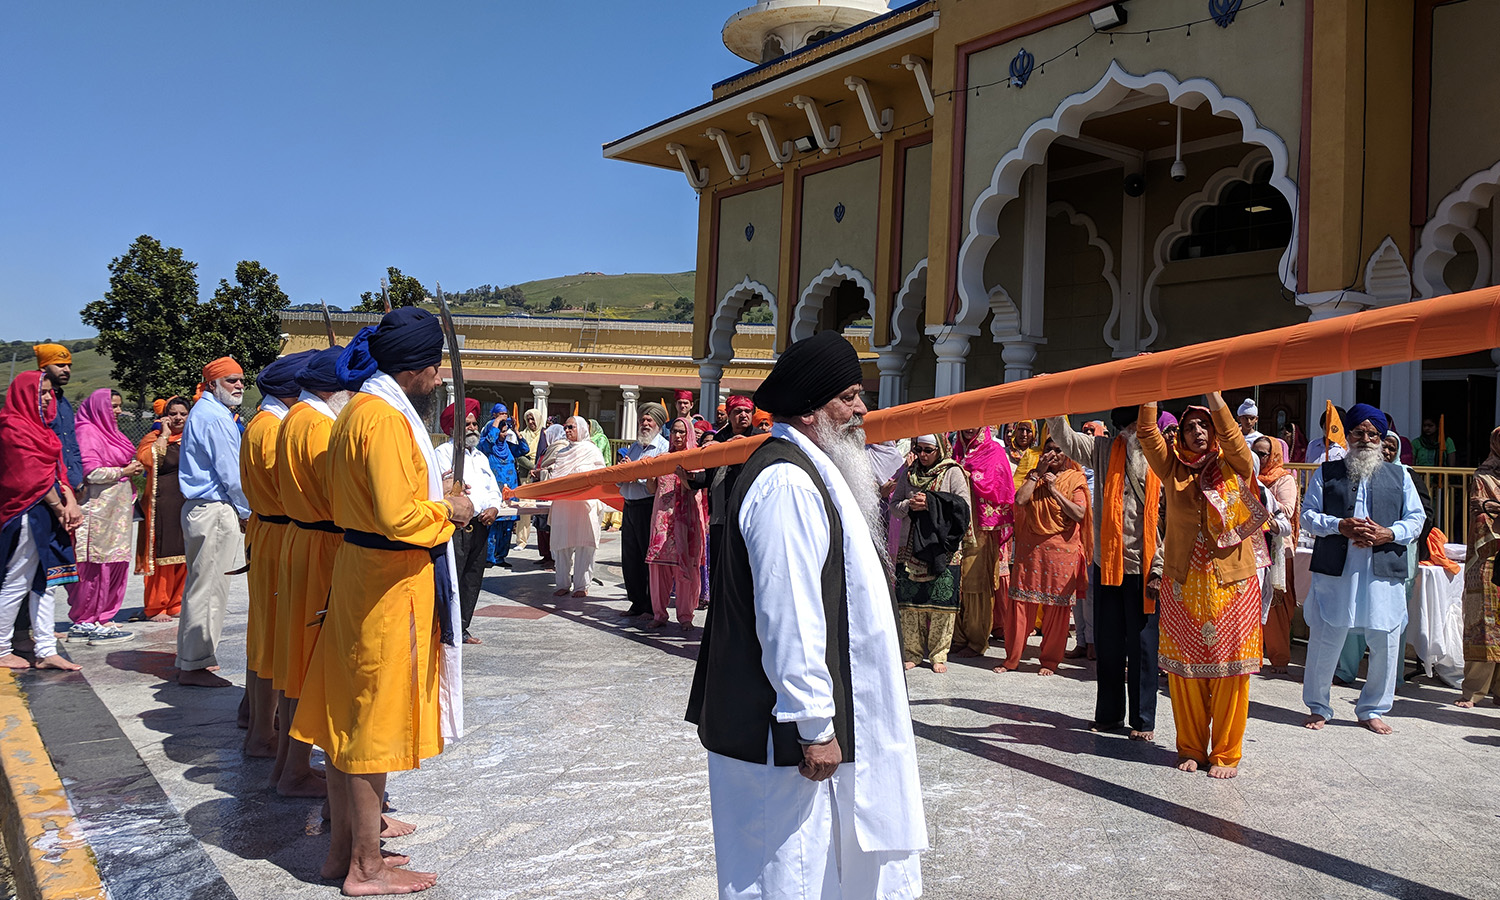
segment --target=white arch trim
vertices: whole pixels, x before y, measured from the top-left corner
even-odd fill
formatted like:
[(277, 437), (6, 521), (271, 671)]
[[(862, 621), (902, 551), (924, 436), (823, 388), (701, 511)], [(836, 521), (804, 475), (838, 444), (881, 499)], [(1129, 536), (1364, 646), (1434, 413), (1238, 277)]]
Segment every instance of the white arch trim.
[(1403, 256), (1393, 239), (1388, 234), (1371, 256), (1364, 269), (1364, 292), (1374, 299), (1377, 308), (1407, 302), (1412, 298), (1412, 279)]
[[(1258, 147), (1247, 154), (1238, 165), (1222, 168), (1210, 176), (1201, 190), (1184, 199), (1178, 208), (1171, 224), (1161, 231), (1154, 244), (1153, 267), (1143, 286), (1143, 310), (1149, 330), (1142, 342), (1142, 349), (1152, 346), (1161, 329), (1156, 314), (1158, 294), (1157, 283), (1168, 262), (1172, 244), (1182, 236), (1191, 233), (1193, 216), (1202, 208), (1219, 204), (1226, 189), (1237, 183), (1250, 181), (1256, 169), (1271, 158), (1264, 148)], [(1119, 337), (1111, 339), (1110, 330), (1118, 325), (1119, 306), (1117, 305), (1105, 327), (1106, 339), (1114, 349), (1119, 349)], [(1287, 248), (1289, 253), (1295, 251), (1295, 233)]]
[(890, 334), (890, 348), (911, 352), (916, 350), (922, 334), (921, 316), (925, 304), (928, 264), (928, 258), (923, 257), (904, 278), (893, 305)]
[[(1260, 126), (1252, 108), (1244, 100), (1224, 96), (1214, 83), (1202, 77), (1180, 81), (1168, 72), (1158, 70), (1141, 75), (1128, 72), (1114, 60), (1094, 87), (1065, 98), (1052, 116), (1034, 122), (1024, 133), (1017, 147), (1005, 154), (994, 169), (989, 184), (977, 199), (969, 215), (969, 234), (960, 248), (958, 266), (959, 309), (955, 324), (977, 326), (988, 310), (988, 293), (983, 282), (983, 262), (999, 238), (998, 221), (1001, 209), (1019, 195), (1022, 176), (1027, 169), (1044, 161), (1047, 149), (1058, 136), (1077, 137), (1082, 123), (1091, 114), (1105, 112), (1122, 102), (1131, 90), (1166, 98), (1176, 106), (1193, 109), (1207, 101), (1212, 114), (1235, 118), (1241, 124), (1243, 141), (1264, 147), (1272, 155), (1273, 171), (1270, 184), (1284, 195), (1292, 209), (1297, 209), (1297, 186), (1291, 178), (1287, 145), (1277, 134)], [(1295, 291), (1296, 223), (1279, 269), (1284, 286)]]
[(1457, 254), (1455, 239), (1462, 234), (1475, 246), (1479, 259), (1475, 288), (1489, 283), (1490, 267), (1488, 247), (1474, 227), (1479, 212), (1490, 205), (1500, 191), (1500, 161), (1489, 168), (1473, 174), (1440, 202), (1433, 216), (1423, 228), (1412, 266), (1414, 285), (1421, 297), (1428, 298), (1450, 293), (1444, 278), (1444, 270)]
[(875, 315), (874, 304), (874, 292), (870, 281), (862, 272), (835, 259), (833, 264), (814, 277), (800, 297), (794, 309), (793, 318), (790, 329), (790, 343), (809, 337), (816, 331), (818, 318), (824, 304), (834, 288), (845, 280), (854, 281), (864, 293), (871, 317)]
[(1111, 349), (1119, 349), (1119, 339), (1111, 339), (1109, 329), (1118, 320), (1121, 303), (1120, 284), (1114, 273), (1114, 258), (1111, 246), (1099, 236), (1095, 222), (1086, 214), (1080, 213), (1070, 204), (1064, 201), (1054, 201), (1047, 206), (1046, 213), (1048, 217), (1065, 216), (1074, 227), (1081, 226), (1086, 230), (1087, 243), (1099, 250), (1103, 258), (1101, 274), (1109, 288), (1111, 295), (1111, 313), (1104, 329), (1104, 337)]
[(740, 316), (746, 304), (758, 293), (769, 303), (772, 313), (772, 323), (775, 327), (777, 312), (777, 301), (771, 289), (747, 276), (739, 283), (728, 290), (718, 303), (710, 325), (708, 340), (709, 359), (721, 363), (729, 363), (733, 358), (732, 343)]

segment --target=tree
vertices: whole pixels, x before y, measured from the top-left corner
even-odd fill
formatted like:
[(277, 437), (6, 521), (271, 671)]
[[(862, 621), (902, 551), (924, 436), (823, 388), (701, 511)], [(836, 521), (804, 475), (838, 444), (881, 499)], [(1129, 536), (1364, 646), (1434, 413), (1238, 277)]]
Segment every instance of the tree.
[(203, 363), (185, 349), (191, 347), (197, 322), (198, 292), (196, 264), (185, 259), (180, 248), (168, 248), (149, 235), (141, 235), (131, 245), (124, 255), (109, 262), (110, 287), (101, 299), (88, 303), (81, 312), (81, 320), (98, 331), (97, 348), (113, 362), (111, 377), (138, 403), (146, 406), (154, 396), (184, 390), (196, 383)]
[[(387, 278), (389, 285), (389, 297), (392, 309), (423, 304), (431, 294), (416, 278), (405, 275), (397, 267), (387, 267)], [(353, 311), (383, 313), (385, 310), (383, 301), (379, 293), (367, 292), (360, 293), (360, 302), (353, 307)]]
[(558, 311), (564, 309), (565, 305), (564, 299), (559, 295), (552, 298), (547, 308), (550, 311)]
[(676, 321), (693, 321), (694, 306), (693, 301), (685, 297), (678, 296), (674, 302), (674, 310), (671, 318)]
[(200, 356), (199, 367), (212, 359), (226, 354), (234, 357), (247, 372), (257, 372), (279, 356), (282, 346), (280, 312), (289, 306), (289, 297), (279, 288), (278, 277), (256, 261), (240, 261), (235, 268), (235, 285), (222, 278), (211, 300), (196, 309), (196, 334), (191, 355)]

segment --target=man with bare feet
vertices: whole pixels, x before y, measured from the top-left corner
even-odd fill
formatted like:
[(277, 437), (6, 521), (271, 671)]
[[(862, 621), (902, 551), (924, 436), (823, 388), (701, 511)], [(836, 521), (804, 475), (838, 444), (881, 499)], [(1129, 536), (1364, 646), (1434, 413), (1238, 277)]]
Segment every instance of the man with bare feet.
[(54, 629), (55, 587), (74, 569), (69, 533), (78, 527), (83, 516), (69, 485), (61, 442), (49, 426), (55, 412), (52, 379), (40, 370), (18, 374), (8, 387), (5, 405), (0, 411), (0, 559), (3, 563), (3, 579), (0, 583), (0, 668), (23, 669), (33, 665), (13, 652), (14, 623), (28, 597), (36, 667), (76, 671), (81, 667), (58, 654)]
[(1136, 424), (1141, 448), (1152, 471), (1162, 480), (1166, 501), (1163, 577), (1160, 599), (1160, 666), (1167, 671), (1177, 736), (1178, 768), (1191, 773), (1207, 764), (1211, 778), (1232, 778), (1237, 774), (1248, 711), (1248, 680), (1261, 667), (1261, 609), (1256, 550), (1265, 546), (1259, 535), (1268, 515), (1251, 488), (1255, 472), (1253, 457), (1242, 433), (1220, 393), (1206, 395), (1207, 406), (1189, 406), (1181, 418), (1177, 439), (1169, 445), (1159, 430), (1156, 403), (1141, 406)]
[(1405, 648), (1407, 553), (1424, 526), (1425, 511), (1410, 475), (1402, 465), (1384, 461), (1381, 441), (1388, 427), (1384, 414), (1370, 405), (1355, 404), (1345, 420), (1350, 450), (1345, 458), (1325, 462), (1311, 475), (1303, 502), (1302, 527), (1316, 538), (1311, 563), (1311, 586), (1303, 608), (1310, 634), (1302, 697), (1310, 710), (1305, 726), (1316, 731), (1334, 716), (1330, 703), (1330, 686), (1341, 649), (1351, 631), (1363, 635), (1369, 647), (1369, 670), (1355, 710), (1359, 723), (1378, 735), (1393, 731), (1382, 719), (1392, 706)]
[(475, 515), (472, 503), (463, 493), (444, 493), (442, 473), (424, 424), (433, 411), (444, 341), (437, 319), (417, 307), (403, 307), (386, 314), (378, 327), (364, 327), (341, 355), (337, 368), (342, 388), (357, 392), (334, 421), (325, 455), (332, 520), (345, 534), (334, 556), (331, 593), (292, 724), (293, 738), (325, 749), (332, 839), (321, 875), (341, 879), (345, 895), (386, 895), (422, 891), (436, 883), (436, 874), (394, 868), (381, 853), (380, 838), (393, 824), (382, 821), (382, 801), (389, 772), (416, 768), (461, 733), (460, 625), (454, 558), (448, 540)]
[(217, 675), (217, 651), (227, 607), (230, 573), (244, 565), (244, 533), (251, 511), (241, 486), (240, 457), (241, 434), (232, 413), (243, 401), (245, 378), (240, 365), (227, 355), (211, 362), (202, 369), (201, 395), (189, 413), (180, 444), (179, 481), (184, 501), (181, 516), (187, 570), (177, 638), (178, 684), (193, 686), (226, 687), (232, 683)]

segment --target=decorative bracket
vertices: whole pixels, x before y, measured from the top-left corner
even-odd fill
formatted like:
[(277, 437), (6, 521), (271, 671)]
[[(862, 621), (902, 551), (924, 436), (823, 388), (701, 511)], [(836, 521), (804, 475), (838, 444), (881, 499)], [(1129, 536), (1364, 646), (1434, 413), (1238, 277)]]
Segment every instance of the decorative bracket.
[(830, 125), (825, 129), (821, 119), (820, 111), (816, 101), (805, 95), (797, 95), (792, 98), (793, 105), (802, 110), (806, 113), (817, 145), (825, 155), (838, 147), (842, 128), (836, 124)]
[(731, 175), (738, 181), (749, 172), (750, 157), (747, 153), (739, 157), (737, 163), (733, 151), (729, 144), (728, 137), (721, 129), (714, 127), (706, 129), (705, 136), (714, 141), (718, 145)]
[(857, 94), (867, 122), (874, 136), (881, 139), (892, 130), (894, 119), (894, 111), (891, 107), (884, 109), (877, 115), (868, 84), (865, 79), (855, 76), (848, 76), (843, 80), (846, 87)]
[(794, 150), (793, 144), (789, 141), (783, 142), (777, 142), (770, 120), (765, 116), (757, 112), (752, 112), (747, 115), (748, 121), (759, 128), (769, 154), (778, 169), (791, 160)]
[(929, 64), (927, 60), (913, 54), (908, 54), (902, 57), (902, 63), (906, 68), (914, 73), (919, 89), (929, 116), (935, 115), (935, 99), (932, 92), (929, 71)]
[(687, 157), (685, 148), (680, 143), (672, 142), (666, 145), (667, 151), (676, 157), (683, 172), (692, 188), (700, 193), (708, 184), (709, 174), (708, 168), (700, 168)]

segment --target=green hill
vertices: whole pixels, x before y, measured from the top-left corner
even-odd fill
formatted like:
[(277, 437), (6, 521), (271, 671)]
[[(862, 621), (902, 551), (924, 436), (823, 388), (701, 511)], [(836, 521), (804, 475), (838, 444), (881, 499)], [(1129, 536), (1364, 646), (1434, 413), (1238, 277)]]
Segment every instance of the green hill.
[(455, 311), (492, 315), (513, 312), (552, 316), (576, 316), (583, 312), (594, 313), (606, 318), (629, 319), (691, 319), (691, 304), (678, 304), (678, 298), (691, 298), (694, 290), (695, 271), (678, 273), (630, 273), (614, 275), (583, 273), (522, 283), (513, 286), (525, 295), (525, 308), (507, 306), (499, 302), (482, 305), (455, 305)]
[[(93, 339), (56, 341), (70, 348), (73, 354), (72, 377), (66, 388), (67, 397), (77, 402), (96, 389), (115, 386), (110, 376), (111, 361), (95, 350)], [(31, 346), (41, 341), (13, 341), (0, 346), (0, 396), (8, 389), (12, 374), (11, 360), (14, 355), (14, 372), (21, 372), (35, 367), (35, 357)]]

